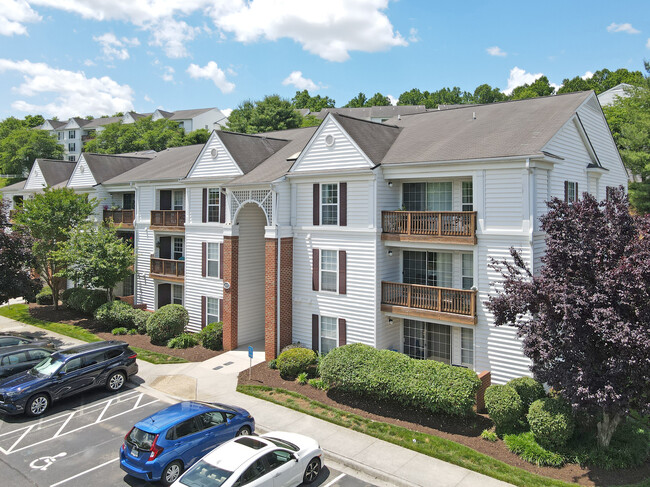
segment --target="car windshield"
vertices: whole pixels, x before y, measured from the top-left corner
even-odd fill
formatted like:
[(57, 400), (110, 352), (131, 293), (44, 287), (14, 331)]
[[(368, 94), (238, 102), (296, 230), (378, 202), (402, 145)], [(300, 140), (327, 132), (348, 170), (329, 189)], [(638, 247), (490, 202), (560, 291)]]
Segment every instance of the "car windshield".
[(139, 429), (134, 427), (125, 440), (136, 447), (140, 450), (146, 451), (151, 450), (155, 435)]
[(222, 469), (212, 465), (203, 460), (201, 460), (180, 478), (180, 483), (189, 487), (218, 487), (224, 484), (233, 473), (233, 472)]
[(61, 366), (63, 362), (51, 356), (44, 359), (32, 368), (29, 372), (33, 375), (37, 375), (50, 376), (57, 372)]

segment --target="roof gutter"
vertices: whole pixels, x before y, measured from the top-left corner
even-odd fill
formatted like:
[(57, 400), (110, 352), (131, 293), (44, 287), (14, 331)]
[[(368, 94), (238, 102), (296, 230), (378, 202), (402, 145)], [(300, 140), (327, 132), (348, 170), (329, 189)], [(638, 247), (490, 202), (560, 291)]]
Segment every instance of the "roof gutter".
[(548, 158), (542, 153), (512, 156), (506, 156), (487, 158), (466, 159), (454, 160), (426, 161), (403, 162), (389, 163), (382, 163), (385, 168), (392, 167), (417, 166), (436, 164), (451, 164), (468, 163), (483, 162), (506, 161), (518, 160), (535, 159), (541, 159), (548, 160)]

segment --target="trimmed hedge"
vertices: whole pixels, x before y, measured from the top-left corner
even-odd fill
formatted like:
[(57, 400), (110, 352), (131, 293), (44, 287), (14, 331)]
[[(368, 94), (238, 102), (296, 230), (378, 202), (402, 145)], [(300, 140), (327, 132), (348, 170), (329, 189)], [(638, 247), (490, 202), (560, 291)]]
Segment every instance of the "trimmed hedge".
[(537, 400), (531, 404), (527, 417), (531, 430), (537, 442), (543, 447), (550, 449), (556, 449), (564, 446), (573, 434), (575, 425), (572, 410), (569, 404), (563, 398), (558, 397), (554, 398), (545, 398)]
[(204, 328), (203, 328), (199, 334), (199, 339), (203, 347), (212, 350), (218, 351), (223, 349), (223, 326), (222, 322), (214, 322), (209, 324)]
[(517, 428), (522, 420), (523, 412), (523, 404), (519, 395), (515, 389), (507, 385), (493, 385), (487, 388), (484, 396), (486, 408), (490, 417), (494, 422), (499, 433), (510, 431)]
[(317, 354), (312, 350), (304, 348), (292, 348), (281, 353), (276, 362), (277, 368), (279, 369), (281, 377), (287, 380), (292, 380), (301, 374), (305, 374), (314, 373), (318, 360)]
[(396, 401), (403, 406), (426, 409), (434, 413), (443, 413), (455, 415), (467, 415), (472, 413), (476, 394), (481, 384), (476, 374), (468, 369), (447, 365), (436, 361), (412, 359), (403, 354), (387, 350), (378, 350), (365, 344), (351, 344), (336, 348), (320, 359), (320, 370), (322, 379), (332, 387), (345, 392), (381, 401)]
[(524, 413), (527, 412), (531, 404), (536, 400), (544, 398), (546, 395), (543, 385), (539, 382), (532, 378), (524, 376), (509, 380), (506, 385), (512, 387), (519, 395), (523, 405), (523, 409)]
[(151, 344), (166, 345), (169, 340), (183, 333), (189, 321), (189, 315), (187, 311), (183, 306), (176, 304), (170, 304), (160, 308), (148, 318), (146, 327), (147, 335), (151, 336)]
[(103, 290), (80, 288), (73, 288), (64, 292), (63, 301), (65, 306), (74, 310), (79, 311), (85, 314), (91, 315), (103, 304), (107, 302), (107, 293)]
[(146, 327), (148, 319), (152, 316), (152, 313), (146, 311), (141, 309), (134, 309), (132, 314), (133, 320), (133, 325), (137, 331), (137, 333), (142, 335), (146, 334)]
[(114, 335), (125, 335), (128, 333), (128, 329), (124, 327), (116, 327), (111, 330), (111, 333)]
[(134, 309), (127, 303), (120, 301), (112, 301), (102, 305), (95, 311), (94, 315), (95, 319), (104, 323), (110, 326), (116, 326), (130, 328), (134, 327)]
[(51, 288), (49, 286), (45, 286), (37, 295), (36, 293), (35, 299), (36, 303), (40, 305), (49, 305), (53, 304), (53, 297)]
[(191, 333), (183, 333), (169, 340), (167, 344), (168, 348), (172, 348), (181, 349), (191, 348), (199, 344), (198, 338), (195, 334)]

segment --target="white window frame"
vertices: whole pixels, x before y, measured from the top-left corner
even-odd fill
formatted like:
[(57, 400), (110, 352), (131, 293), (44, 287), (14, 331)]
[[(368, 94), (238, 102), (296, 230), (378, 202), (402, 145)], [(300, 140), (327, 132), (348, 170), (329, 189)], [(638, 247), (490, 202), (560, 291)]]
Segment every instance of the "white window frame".
[[(185, 191), (182, 189), (174, 189), (176, 190), (172, 190), (172, 199), (171, 203), (172, 207), (172, 210), (179, 211), (183, 211), (185, 208)], [(176, 202), (176, 197), (178, 194), (182, 194), (181, 201), (181, 208), (177, 207)]]
[[(220, 214), (221, 188), (208, 188), (207, 193), (207, 200), (206, 205), (207, 203), (206, 221), (210, 223), (224, 223), (220, 221)], [(217, 204), (210, 203), (210, 197), (212, 192), (216, 192), (217, 196)], [(216, 220), (210, 220), (210, 211), (211, 207), (216, 208)]]
[(578, 200), (578, 196), (576, 190), (576, 182), (574, 181), (566, 181), (567, 185), (567, 203), (572, 203)]
[[(339, 293), (339, 253), (338, 249), (324, 248), (326, 249), (320, 248), (319, 265), (319, 290), (323, 292), (327, 292), (337, 294)], [(323, 272), (327, 272), (330, 273), (335, 272), (336, 276), (335, 281), (335, 285), (336, 289), (332, 290), (327, 289), (323, 289)], [(334, 252), (334, 254), (336, 259), (335, 270), (323, 270), (324, 256), (324, 252), (330, 252)]]
[[(210, 297), (206, 297), (205, 322), (207, 327), (211, 323), (220, 322), (219, 315), (220, 315), (219, 311), (220, 311), (219, 307), (220, 303), (219, 302), (219, 298)], [(216, 308), (217, 312), (216, 315), (214, 313), (210, 313), (210, 302), (216, 303)], [(216, 320), (217, 321), (211, 321), (208, 316), (216, 316)]]
[(62, 132), (57, 132), (57, 140), (60, 141), (64, 138)]
[(68, 137), (68, 139), (76, 139), (76, 131), (74, 130), (69, 130)]
[[(332, 226), (336, 226), (340, 225), (340, 183), (320, 183), (320, 200), (319, 204), (320, 218), (321, 225)], [(323, 188), (326, 186), (336, 186), (337, 196), (336, 198), (337, 200), (336, 204), (332, 203), (323, 203), (323, 197), (324, 193)], [(323, 214), (323, 206), (336, 206), (336, 223), (324, 223)]]
[[(461, 181), (461, 211), (474, 211), (473, 196), (473, 181), (471, 180), (469, 181)], [(470, 186), (470, 190), (469, 194), (465, 194), (465, 188), (468, 183)], [(466, 200), (466, 196), (468, 196), (468, 200)]]
[(335, 336), (334, 338), (330, 337), (325, 337), (325, 339), (330, 340), (334, 340), (334, 345), (330, 351), (338, 347), (339, 339), (338, 320), (339, 319), (331, 316), (319, 316), (319, 352), (323, 355), (323, 325), (322, 327), (323, 318), (330, 319), (334, 321), (334, 332)]
[[(180, 304), (182, 307), (184, 304), (184, 286), (181, 284), (171, 284), (171, 303), (174, 304)], [(180, 290), (180, 303), (176, 302), (177, 298), (176, 293), (179, 288)]]
[[(205, 262), (206, 267), (205, 272), (206, 270), (206, 277), (219, 279), (221, 266), (220, 257), (220, 243), (214, 242), (207, 242), (206, 245), (206, 264)], [(217, 266), (216, 275), (210, 274), (210, 265), (209, 267), (210, 262), (216, 262)], [(216, 259), (210, 259), (210, 246), (216, 246)]]
[(76, 143), (73, 142), (68, 144), (68, 152), (76, 152)]
[[(469, 328), (461, 327), (460, 342), (460, 359), (461, 365), (472, 369), (474, 368), (475, 354), (475, 335), (474, 330)], [(471, 333), (471, 349), (463, 347), (463, 333)], [(472, 358), (472, 362), (470, 363), (463, 360), (463, 351), (470, 351)]]
[[(184, 237), (173, 236), (172, 239), (172, 257), (177, 253), (176, 246), (177, 248), (177, 243), (180, 242), (181, 250), (181, 257), (185, 258), (185, 246)], [(181, 258), (177, 259), (173, 259), (176, 260), (181, 260)]]
[[(470, 289), (475, 286), (474, 271), (474, 257), (472, 253), (461, 253), (461, 289), (466, 290)], [(472, 280), (472, 284), (468, 289), (464, 285), (464, 279), (468, 278)], [(465, 262), (466, 258), (470, 262), (471, 268), (471, 273), (465, 273), (469, 270), (465, 266)]]

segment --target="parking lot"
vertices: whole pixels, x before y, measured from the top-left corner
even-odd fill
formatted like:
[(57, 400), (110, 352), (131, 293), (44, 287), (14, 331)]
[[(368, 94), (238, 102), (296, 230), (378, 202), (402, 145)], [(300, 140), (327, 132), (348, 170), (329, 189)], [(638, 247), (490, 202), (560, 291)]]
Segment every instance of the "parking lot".
[[(56, 487), (92, 487), (121, 485), (146, 486), (146, 482), (128, 476), (119, 468), (118, 451), (125, 435), (137, 421), (167, 406), (167, 402), (147, 394), (142, 388), (134, 388), (115, 395), (102, 391), (92, 392), (57, 403), (42, 418), (29, 418), (22, 416), (0, 416), (0, 484), (15, 487), (29, 486)], [(326, 467), (313, 485), (325, 487), (363, 487), (372, 485), (332, 467)]]

